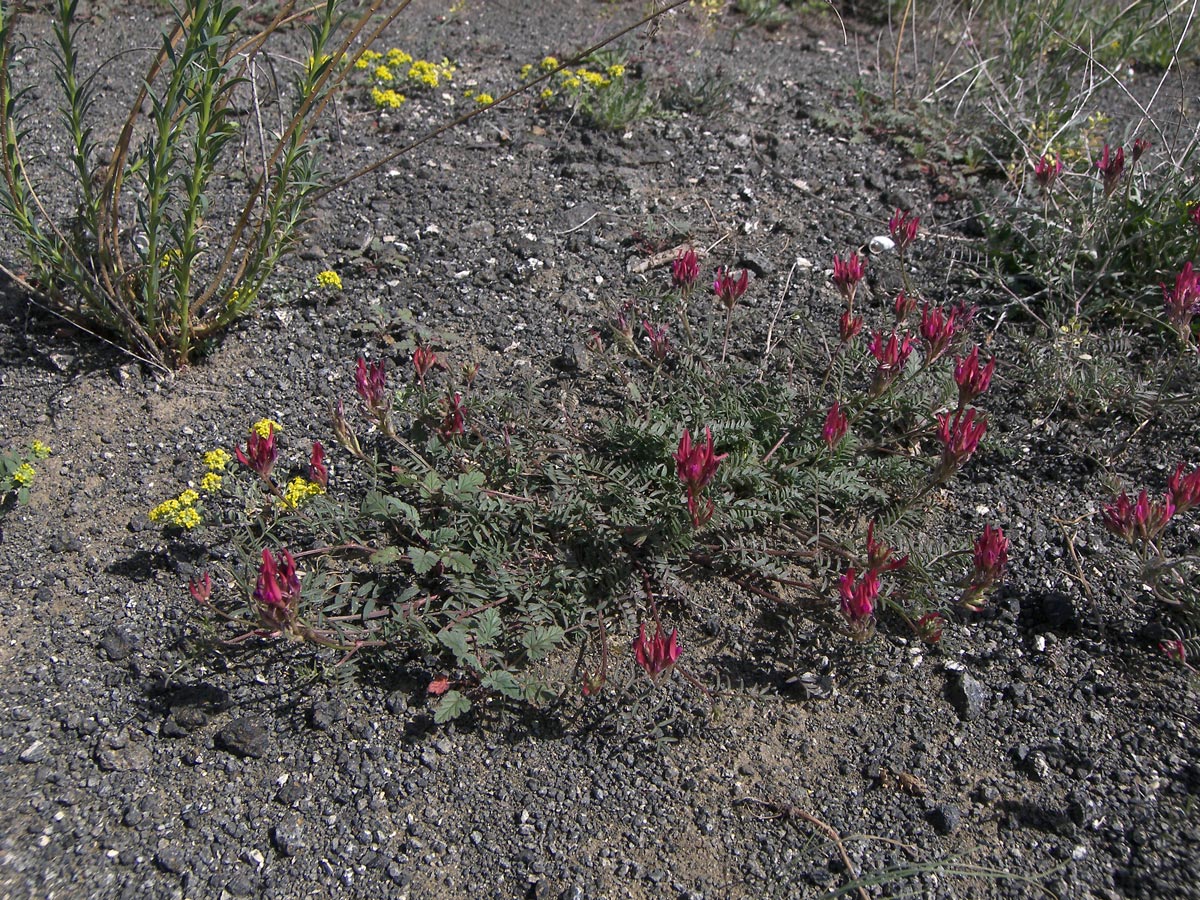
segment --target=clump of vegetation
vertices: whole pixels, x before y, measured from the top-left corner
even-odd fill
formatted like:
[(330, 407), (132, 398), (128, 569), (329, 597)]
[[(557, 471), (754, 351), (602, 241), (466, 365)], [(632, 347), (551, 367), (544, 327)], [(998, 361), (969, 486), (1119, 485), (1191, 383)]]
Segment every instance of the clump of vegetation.
[[(520, 396), (484, 390), (477, 365), (450, 366), (430, 344), (410, 344), (410, 374), (398, 382), (383, 360), (357, 360), (358, 415), (337, 404), (332, 431), (342, 449), (338, 471), (331, 476), (321, 441), (313, 442), (308, 464), (284, 465), (278, 422), (257, 423), (204, 506), (205, 521), (223, 526), (193, 539), (235, 534), (241, 566), (191, 585), (208, 610), (237, 629), (233, 640), (284, 637), (351, 654), (378, 646), (406, 646), (442, 656), (446, 672), (430, 686), (442, 721), (499, 698), (541, 704), (574, 688), (591, 697), (604, 689), (613, 673), (610, 635), (626, 633), (636, 664), (656, 680), (687, 655), (689, 627), (675, 602), (681, 582), (721, 575), (791, 615), (816, 604), (829, 625), (853, 640), (868, 641), (882, 623), (936, 643), (951, 620), (985, 607), (1005, 568), (1009, 541), (990, 525), (970, 547), (942, 546), (919, 538), (935, 492), (943, 492), (976, 453), (989, 426), (974, 404), (989, 389), (995, 364), (970, 345), (972, 309), (945, 307), (904, 291), (882, 310), (855, 305), (866, 262), (856, 254), (834, 259), (833, 284), (846, 302), (834, 351), (821, 360), (815, 345), (788, 347), (788, 361), (753, 353), (739, 336), (751, 322), (742, 298), (755, 288), (747, 272), (717, 267), (710, 290), (702, 290), (699, 254), (681, 247), (657, 292), (622, 308), (588, 340), (621, 400), (618, 412), (593, 411), (586, 425), (567, 427)], [(918, 219), (897, 213), (891, 227), (902, 256), (918, 235)], [(572, 676), (547, 661), (564, 647), (578, 655)], [(796, 367), (813, 367), (812, 384), (803, 388), (793, 377)]]
[[(886, 62), (875, 90), (863, 83), (859, 97), (868, 119), (932, 171), (948, 161), (963, 177), (975, 179), (974, 195), (992, 194), (978, 202), (994, 256), (1025, 308), (1052, 326), (1099, 317), (1140, 318), (1157, 307), (1158, 285), (1196, 255), (1197, 239), (1188, 214), (1200, 201), (1200, 181), (1194, 176), (1200, 132), (1183, 106), (1168, 107), (1166, 85), (1178, 79), (1182, 98), (1185, 73), (1196, 61), (1195, 21), (1184, 12), (1143, 4), (1094, 3), (1083, 7), (1063, 0), (1037, 6), (1012, 2), (920, 8), (910, 2), (895, 5)], [(1119, 119), (1111, 111), (1117, 102), (1138, 107), (1136, 115)], [(1140, 73), (1148, 86), (1141, 99), (1126, 85)]]
[(438, 62), (417, 58), (399, 48), (392, 47), (385, 52), (366, 49), (355, 62), (355, 69), (364, 75), (370, 86), (369, 92), (372, 104), (379, 109), (397, 109), (407, 101), (407, 95), (402, 90), (419, 91), (427, 93), (451, 83), (457, 67), (446, 58)]
[(30, 498), (30, 489), (34, 482), (37, 474), (34, 462), (48, 458), (51, 452), (50, 447), (39, 440), (34, 440), (26, 452), (7, 450), (0, 451), (0, 508), (12, 499), (23, 505), (28, 503)]
[[(109, 334), (156, 366), (188, 365), (208, 341), (251, 308), (282, 256), (290, 248), (320, 185), (314, 126), (347, 73), (355, 41), (372, 36), (368, 26), (385, 1), (378, 0), (346, 28), (338, 0), (299, 13), (286, 3), (264, 25), (246, 33), (240, 8), (218, 0), (188, 0), (174, 11), (174, 26), (163, 36), (112, 146), (98, 146), (94, 104), (94, 74), (80, 67), (78, 0), (58, 0), (52, 17), (56, 74), (61, 96), (59, 129), (66, 144), (67, 192), (53, 198), (39, 176), (38, 161), (49, 149), (35, 143), (24, 119), (24, 90), (14, 58), (19, 42), (11, 4), (0, 10), (0, 138), (3, 142), (0, 203), (21, 237), (28, 276), (24, 283), (66, 316)], [(308, 33), (308, 59), (289, 66), (285, 90), (264, 75), (275, 38), (302, 21)], [(229, 168), (257, 169), (231, 213), (232, 228), (213, 231), (209, 218)], [(260, 159), (239, 158), (245, 147), (258, 147)], [(280, 120), (279, 130), (262, 130), (268, 117)], [(63, 207), (72, 211), (59, 219), (52, 211)], [(241, 108), (253, 108), (257, 115), (241, 117)]]
[(588, 125), (604, 130), (618, 131), (641, 119), (651, 117), (658, 108), (656, 100), (649, 95), (646, 81), (629, 76), (627, 57), (616, 51), (602, 51), (591, 54), (575, 66), (563, 66), (555, 56), (544, 57), (537, 65), (527, 63), (519, 72), (522, 82), (528, 82), (544, 73), (553, 75), (540, 91), (539, 97), (544, 106), (562, 108), (581, 116)]

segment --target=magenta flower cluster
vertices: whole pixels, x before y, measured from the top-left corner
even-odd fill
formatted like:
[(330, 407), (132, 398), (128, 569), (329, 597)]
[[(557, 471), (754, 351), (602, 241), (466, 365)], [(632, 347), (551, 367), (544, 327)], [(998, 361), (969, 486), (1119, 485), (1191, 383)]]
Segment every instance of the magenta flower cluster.
[(893, 549), (874, 537), (875, 524), (873, 520), (868, 526), (866, 549), (867, 563), (861, 578), (856, 567), (852, 566), (838, 580), (841, 612), (847, 623), (851, 635), (859, 640), (868, 638), (873, 630), (875, 613), (882, 584), (881, 578), (883, 574), (903, 567), (908, 561), (907, 555), (893, 559)]
[(674, 666), (681, 652), (678, 642), (677, 629), (672, 629), (669, 635), (665, 634), (660, 621), (653, 636), (648, 636), (645, 624), (640, 625), (639, 633), (633, 644), (635, 661), (652, 679), (656, 679), (664, 672)]
[(993, 528), (988, 524), (975, 542), (973, 556), (973, 571), (960, 602), (963, 608), (975, 612), (983, 608), (987, 595), (1000, 580), (1008, 561), (1009, 542), (1000, 528)]
[(677, 474), (685, 486), (687, 507), (694, 527), (699, 527), (710, 520), (714, 512), (714, 505), (711, 499), (703, 497), (703, 492), (714, 476), (719, 464), (728, 454), (715, 454), (711, 429), (705, 428), (705, 442), (693, 444), (689, 429), (685, 428), (674, 456)]
[(293, 556), (285, 549), (281, 549), (276, 557), (269, 550), (264, 548), (253, 598), (256, 612), (264, 626), (272, 632), (289, 633), (297, 620), (301, 585)]

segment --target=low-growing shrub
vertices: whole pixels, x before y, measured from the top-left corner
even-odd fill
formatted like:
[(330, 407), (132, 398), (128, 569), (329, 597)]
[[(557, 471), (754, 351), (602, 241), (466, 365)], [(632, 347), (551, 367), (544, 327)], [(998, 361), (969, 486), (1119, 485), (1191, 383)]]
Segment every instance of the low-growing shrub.
[[(756, 287), (746, 272), (717, 267), (710, 290), (703, 290), (698, 253), (683, 247), (672, 262), (670, 281), (636, 304), (630, 300), (587, 343), (607, 372), (618, 411), (599, 405), (578, 421), (564, 422), (524, 396), (484, 390), (485, 374), (473, 363), (454, 369), (428, 344), (411, 345), (407, 377), (389, 371), (386, 361), (359, 359), (355, 373), (358, 412), (334, 409), (337, 469), (330, 469), (324, 445), (268, 419), (253, 426), (228, 472), (227, 455), (209, 454), (198, 491), (168, 501), (158, 519), (206, 539), (235, 533), (241, 564), (214, 580), (210, 572), (192, 583), (192, 594), (239, 632), (235, 639), (286, 637), (350, 654), (378, 646), (406, 646), (442, 656), (446, 672), (430, 685), (442, 721), (495, 697), (542, 703), (576, 686), (595, 696), (613, 676), (609, 634), (629, 633), (635, 663), (656, 679), (687, 655), (688, 627), (677, 604), (679, 582), (723, 577), (785, 612), (807, 609), (853, 640), (869, 640), (880, 621), (935, 642), (951, 618), (983, 608), (1003, 572), (1009, 545), (1001, 530), (988, 527), (972, 547), (941, 546), (920, 536), (934, 494), (944, 491), (979, 448), (988, 424), (974, 404), (989, 388), (995, 364), (968, 347), (973, 309), (943, 306), (904, 292), (880, 310), (855, 305), (866, 262), (855, 254), (834, 260), (833, 283), (845, 302), (835, 352), (821, 360), (815, 343), (758, 353), (738, 336), (752, 323), (741, 299)], [(896, 214), (891, 231), (903, 249), (917, 237), (917, 219)], [(222, 527), (209, 532), (177, 519), (173, 502), (196, 511), (203, 500), (203, 520)], [(553, 651), (570, 647), (578, 656), (573, 675), (550, 663)], [(796, 369), (812, 369), (811, 383), (796, 380)]]

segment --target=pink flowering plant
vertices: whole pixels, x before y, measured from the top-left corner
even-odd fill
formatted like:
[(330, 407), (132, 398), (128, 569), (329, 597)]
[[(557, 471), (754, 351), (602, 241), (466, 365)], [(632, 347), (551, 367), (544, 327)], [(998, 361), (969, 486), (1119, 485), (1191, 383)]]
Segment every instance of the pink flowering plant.
[[(864, 258), (838, 255), (826, 289), (837, 309), (827, 324), (824, 358), (769, 342), (765, 353), (752, 345), (754, 277), (735, 259), (704, 261), (686, 247), (660, 256), (661, 282), (618, 301), (616, 314), (585, 339), (613, 406), (573, 422), (509, 390), (473, 361), (454, 360), (432, 335), (423, 334), (347, 364), (326, 434), (300, 438), (291, 427), (266, 419), (233, 444), (188, 539), (230, 543), (235, 565), (201, 566), (188, 591), (208, 616), (228, 622), (231, 641), (288, 640), (345, 661), (378, 646), (412, 646), (438, 660), (428, 691), (439, 722), (516, 702), (542, 706), (564, 697), (655, 691), (677, 676), (709, 693), (688, 671), (687, 656), (698, 643), (676, 586), (716, 575), (789, 616), (819, 614), (856, 643), (895, 629), (935, 643), (961, 618), (986, 610), (1003, 579), (1009, 543), (992, 522), (972, 546), (933, 546), (914, 537), (935, 491), (942, 495), (989, 450), (985, 402), (998, 365), (973, 339), (973, 310), (946, 296), (871, 297)], [(916, 236), (916, 215), (895, 226)], [(860, 324), (848, 328), (835, 320), (844, 311)], [(297, 478), (309, 486), (303, 499), (290, 487)], [(572, 654), (577, 662), (568, 674), (560, 660)]]

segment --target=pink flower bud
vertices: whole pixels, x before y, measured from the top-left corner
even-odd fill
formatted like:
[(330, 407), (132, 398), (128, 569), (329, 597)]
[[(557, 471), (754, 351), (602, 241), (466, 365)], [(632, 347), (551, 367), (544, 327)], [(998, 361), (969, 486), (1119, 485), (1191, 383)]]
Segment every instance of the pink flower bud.
[(697, 254), (694, 249), (690, 248), (681, 251), (672, 264), (671, 272), (673, 285), (683, 293), (689, 293), (699, 278), (700, 272)]
[(313, 441), (308, 471), (308, 480), (319, 485), (323, 488), (327, 488), (329, 475), (328, 469), (324, 461), (324, 452), (323, 447), (319, 441)]
[(919, 218), (915, 216), (909, 217), (909, 215), (898, 208), (888, 222), (889, 233), (896, 246), (897, 252), (902, 256), (914, 241), (918, 233), (919, 223)]
[(839, 402), (835, 402), (828, 411), (822, 432), (822, 436), (831, 451), (836, 448), (846, 433), (848, 426), (848, 419)]
[(986, 365), (981, 368), (979, 364), (979, 348), (977, 344), (966, 358), (957, 359), (954, 371), (954, 378), (959, 388), (959, 406), (964, 407), (988, 390), (995, 366), (995, 358), (990, 359)]
[(866, 261), (860, 258), (857, 252), (852, 252), (845, 261), (835, 254), (833, 262), (833, 281), (838, 290), (846, 300), (848, 304), (852, 306), (858, 285), (865, 275)]
[(651, 678), (656, 679), (675, 664), (681, 652), (677, 642), (677, 629), (673, 629), (669, 636), (664, 635), (661, 624), (656, 625), (656, 631), (652, 639), (647, 636), (645, 624), (641, 623), (639, 633), (633, 644), (633, 648), (636, 662)]
[(748, 270), (743, 269), (739, 278), (734, 278), (732, 272), (725, 267), (717, 268), (713, 289), (718, 299), (727, 310), (731, 310), (740, 298), (747, 291), (749, 280), (749, 274)]
[(268, 425), (268, 437), (263, 437), (255, 431), (251, 430), (245, 451), (240, 447), (235, 447), (235, 454), (239, 462), (257, 473), (264, 479), (269, 479), (270, 474), (277, 457), (276, 434), (273, 425)]
[(1105, 144), (1100, 158), (1096, 163), (1096, 167), (1101, 174), (1105, 196), (1110, 196), (1118, 186), (1125, 166), (1125, 155), (1122, 147), (1118, 147), (1114, 154), (1110, 150), (1109, 145)]

